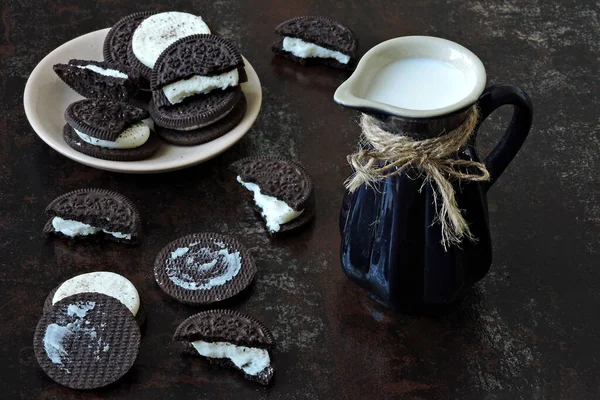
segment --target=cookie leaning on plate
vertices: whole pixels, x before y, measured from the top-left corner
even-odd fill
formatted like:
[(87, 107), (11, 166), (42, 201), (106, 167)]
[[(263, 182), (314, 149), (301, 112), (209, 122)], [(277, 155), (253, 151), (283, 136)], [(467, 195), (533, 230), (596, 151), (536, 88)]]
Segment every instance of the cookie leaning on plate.
[(267, 386), (275, 373), (272, 366), (269, 351), (274, 345), (273, 335), (262, 323), (253, 318), (231, 310), (211, 310), (194, 315), (182, 322), (175, 332), (173, 340), (185, 343), (185, 349), (187, 353), (204, 358), (210, 362), (223, 367), (234, 368), (242, 372), (247, 379)]
[(141, 22), (155, 13), (151, 12), (139, 12), (126, 16), (113, 25), (106, 37), (103, 46), (103, 52), (104, 60), (111, 66), (116, 69), (125, 71), (130, 75), (132, 80), (136, 86), (143, 90), (149, 90), (150, 85), (149, 80), (140, 77), (137, 69), (131, 67), (128, 57), (128, 49), (134, 32)]
[(272, 46), (272, 52), (302, 64), (318, 63), (344, 69), (353, 69), (356, 64), (358, 41), (352, 30), (340, 22), (323, 17), (313, 16), (305, 16), (291, 19), (283, 22), (276, 27), (275, 31), (280, 37)]
[(72, 59), (66, 64), (57, 64), (53, 66), (54, 72), (71, 88), (84, 97), (122, 101), (129, 99), (137, 91), (127, 74), (110, 66), (105, 62)]
[(97, 234), (101, 234), (108, 239), (122, 243), (135, 244), (141, 241), (141, 219), (136, 207), (129, 199), (117, 192), (101, 189), (82, 189), (66, 193), (53, 200), (46, 208), (46, 213), (51, 217), (44, 229), (44, 233), (73, 238), (83, 238)]
[(304, 167), (296, 162), (273, 156), (259, 156), (241, 159), (230, 166), (231, 170), (237, 174), (237, 179), (252, 195), (257, 209), (260, 213), (266, 224), (268, 231), (273, 234), (287, 232), (308, 224), (315, 217), (315, 206), (312, 180)]
[(86, 99), (71, 104), (65, 111), (66, 123), (63, 136), (67, 144), (74, 149), (89, 156), (114, 161), (133, 161), (147, 158), (157, 151), (160, 144), (156, 134), (142, 121), (150, 116), (147, 111), (127, 103), (95, 99)]
[(210, 34), (210, 30), (201, 17), (192, 14), (180, 12), (163, 12), (151, 16), (142, 21), (137, 27), (134, 32), (128, 47), (128, 59), (133, 68), (143, 77), (150, 80), (151, 73), (155, 63), (163, 51), (170, 45), (180, 39), (191, 35), (200, 34)]

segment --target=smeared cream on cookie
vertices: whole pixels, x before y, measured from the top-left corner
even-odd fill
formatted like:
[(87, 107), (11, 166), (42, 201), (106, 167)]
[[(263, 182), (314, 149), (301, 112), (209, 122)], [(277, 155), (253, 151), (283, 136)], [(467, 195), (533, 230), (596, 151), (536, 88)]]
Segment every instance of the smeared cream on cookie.
[(254, 200), (257, 206), (260, 207), (262, 214), (266, 221), (267, 228), (272, 232), (278, 232), (283, 224), (290, 222), (300, 216), (304, 210), (297, 211), (292, 208), (285, 202), (274, 197), (262, 194), (260, 188), (257, 184), (243, 181), (239, 175), (237, 179), (244, 187), (254, 193)]
[(132, 238), (132, 234), (117, 232), (113, 232), (92, 226), (78, 221), (68, 220), (58, 217), (54, 217), (52, 221), (52, 225), (55, 231), (71, 237), (92, 235), (101, 232), (109, 234), (117, 238), (130, 240)]
[(270, 366), (270, 359), (268, 351), (264, 349), (241, 346), (226, 342), (207, 342), (200, 340), (190, 343), (200, 355), (210, 358), (226, 358), (230, 360), (240, 369), (249, 375), (256, 375)]
[(124, 79), (128, 79), (128, 75), (115, 69), (103, 68), (96, 65), (89, 64), (84, 66), (80, 65), (75, 65), (77, 68), (89, 70), (104, 76)]
[(186, 98), (198, 94), (205, 94), (217, 89), (222, 90), (239, 85), (239, 73), (237, 69), (221, 74), (213, 76), (207, 76), (195, 75), (188, 79), (181, 80), (170, 84), (165, 85), (162, 89), (166, 97), (171, 104), (177, 104), (181, 102)]
[[(165, 269), (168, 277), (174, 284), (188, 290), (207, 290), (225, 284), (235, 277), (241, 269), (242, 263), (239, 250), (230, 253), (229, 249), (225, 248), (215, 251), (205, 247), (195, 248), (198, 244), (197, 242), (186, 247), (179, 248), (172, 252), (170, 257), (167, 261)], [(186, 258), (182, 266), (180, 262), (175, 262), (180, 258)]]
[(137, 59), (143, 64), (149, 68), (153, 68), (155, 63), (162, 52), (171, 44), (181, 38), (196, 34), (210, 34), (210, 30), (200, 16), (196, 16), (188, 13), (178, 12), (165, 12), (150, 16), (141, 23), (134, 32), (131, 44), (133, 52)]
[(332, 58), (343, 64), (347, 64), (350, 60), (350, 56), (344, 54), (338, 51), (331, 50), (310, 42), (303, 41), (302, 39), (289, 37), (285, 36), (283, 40), (283, 49), (300, 58)]
[(130, 149), (139, 147), (146, 143), (150, 136), (150, 128), (142, 121), (131, 126), (120, 134), (115, 141), (101, 140), (81, 132), (74, 128), (75, 133), (85, 142), (89, 144), (101, 147), (113, 149)]
[[(69, 296), (81, 293), (91, 292), (105, 294), (118, 300), (129, 309), (135, 317), (140, 307), (140, 299), (138, 291), (130, 281), (121, 275), (112, 272), (104, 271), (99, 271), (78, 275), (66, 281), (58, 287), (52, 299), (52, 304), (56, 303), (62, 299)], [(78, 311), (73, 308), (73, 312)]]

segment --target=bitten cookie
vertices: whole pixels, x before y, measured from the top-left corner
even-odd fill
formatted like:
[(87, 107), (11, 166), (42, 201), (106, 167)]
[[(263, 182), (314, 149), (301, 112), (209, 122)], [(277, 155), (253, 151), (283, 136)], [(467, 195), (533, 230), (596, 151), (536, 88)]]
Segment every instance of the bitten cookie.
[(138, 291), (131, 281), (120, 275), (112, 272), (104, 271), (97, 271), (78, 275), (65, 281), (50, 292), (44, 303), (44, 313), (49, 312), (54, 304), (66, 297), (81, 293), (99, 293), (107, 295), (118, 300), (129, 309), (140, 326), (144, 324), (146, 316)]
[(54, 72), (70, 87), (81, 95), (87, 98), (94, 98), (123, 101), (128, 99), (135, 93), (136, 89), (126, 73), (111, 67), (105, 62), (101, 62), (75, 59), (69, 61), (68, 64), (56, 64), (53, 68)]
[(137, 358), (141, 338), (140, 329), (130, 311), (117, 299), (98, 293), (84, 293), (64, 298), (52, 306), (51, 310), (42, 316), (35, 330), (33, 344), (34, 352), (39, 364), (46, 374), (57, 383), (75, 389), (96, 389), (117, 381), (131, 368)]
[(194, 315), (185, 320), (177, 329), (174, 335), (174, 340), (184, 342), (187, 353), (200, 356), (210, 362), (223, 367), (234, 368), (242, 372), (245, 378), (263, 385), (268, 385), (273, 376), (274, 372), (268, 350), (274, 346), (274, 340), (270, 331), (260, 322), (253, 318), (234, 311), (226, 310), (211, 310)]
[(315, 16), (304, 16), (295, 18), (285, 21), (276, 27), (275, 31), (280, 37), (272, 46), (273, 52), (302, 64), (318, 63), (344, 69), (352, 69), (356, 64), (358, 41), (351, 29), (339, 22), (327, 18)]
[(256, 206), (260, 212), (270, 233), (281, 233), (293, 230), (307, 224), (315, 216), (313, 186), (312, 181), (306, 169), (300, 164), (277, 157), (261, 156), (241, 159), (231, 165), (230, 169), (236, 173), (238, 182), (251, 192)]
[(154, 269), (155, 280), (159, 286), (167, 295), (180, 302), (191, 305), (206, 305), (227, 299), (239, 293), (249, 286), (253, 279), (256, 272), (256, 267), (252, 258), (244, 246), (232, 237), (211, 233), (190, 235), (171, 242), (160, 251), (155, 260)]
[(128, 47), (128, 59), (132, 66), (139, 72), (141, 76), (149, 80), (155, 63), (163, 51), (170, 45), (180, 39), (191, 35), (200, 34), (210, 34), (210, 30), (201, 17), (187, 13), (179, 12), (165, 12), (152, 15), (146, 19), (135, 29)]
[(141, 240), (141, 222), (139, 214), (134, 204), (124, 196), (116, 192), (102, 189), (83, 189), (67, 193), (55, 199), (47, 207), (45, 212), (51, 216), (43, 231), (48, 234), (55, 234), (71, 238), (84, 238), (98, 233), (111, 240), (124, 243), (135, 244)]
[(150, 116), (147, 111), (127, 103), (95, 99), (86, 99), (71, 104), (65, 111), (65, 118), (67, 122), (64, 128), (63, 136), (66, 143), (74, 149), (92, 157), (116, 161), (133, 161), (147, 158), (158, 150), (160, 143), (156, 135), (143, 120)]

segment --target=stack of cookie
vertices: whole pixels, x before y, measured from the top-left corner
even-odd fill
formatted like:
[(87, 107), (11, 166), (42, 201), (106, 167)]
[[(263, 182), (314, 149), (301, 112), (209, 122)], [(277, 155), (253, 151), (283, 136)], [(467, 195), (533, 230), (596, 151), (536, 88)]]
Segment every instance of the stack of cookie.
[(160, 137), (169, 142), (180, 145), (194, 145), (208, 142), (221, 136), (233, 128), (244, 116), (246, 109), (246, 101), (239, 85), (247, 80), (242, 56), (232, 43), (218, 36), (205, 34), (191, 36), (178, 40), (163, 51), (154, 66), (151, 77), (152, 99), (149, 109)]
[[(65, 114), (66, 123), (63, 136), (67, 144), (74, 149), (89, 156), (114, 161), (134, 161), (150, 157), (159, 149), (160, 143), (154, 131), (156, 122), (157, 134), (167, 142), (178, 145), (197, 145), (213, 140), (233, 129), (245, 115), (247, 103), (239, 85), (247, 80), (243, 60), (238, 50), (227, 40), (212, 34), (201, 17), (183, 12), (170, 12), (160, 13), (142, 12), (127, 16), (116, 23), (106, 37), (103, 49), (104, 61), (74, 60), (54, 66), (54, 71), (71, 88), (88, 99), (71, 104)], [(152, 111), (153, 122), (145, 109)]]

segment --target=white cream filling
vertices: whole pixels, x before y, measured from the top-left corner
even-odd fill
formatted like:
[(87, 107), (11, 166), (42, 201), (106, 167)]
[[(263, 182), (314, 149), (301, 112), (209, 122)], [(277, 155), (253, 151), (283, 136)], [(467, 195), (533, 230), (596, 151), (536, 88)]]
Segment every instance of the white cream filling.
[(169, 45), (182, 38), (196, 34), (211, 34), (210, 30), (200, 16), (196, 16), (188, 13), (178, 12), (164, 12), (149, 17), (142, 22), (134, 32), (132, 39), (132, 46), (133, 52), (137, 59), (149, 68), (153, 68), (155, 63), (161, 54)]
[(212, 358), (228, 358), (240, 369), (249, 375), (256, 375), (266, 368), (270, 366), (270, 358), (267, 350), (264, 349), (239, 346), (226, 342), (218, 342), (210, 343), (199, 340), (191, 343), (201, 356)]
[(146, 143), (150, 136), (150, 128), (142, 121), (131, 126), (120, 134), (115, 141), (110, 141), (98, 139), (83, 133), (74, 128), (75, 133), (85, 142), (89, 144), (105, 148), (116, 149), (130, 149), (139, 147)]
[[(204, 248), (192, 249), (196, 244), (192, 244), (188, 247), (179, 248), (172, 252), (170, 259), (167, 259), (165, 270), (168, 277), (174, 284), (188, 290), (207, 290), (225, 284), (236, 276), (241, 269), (242, 262), (240, 253), (237, 251), (230, 253), (228, 249), (223, 249), (214, 251), (209, 248)], [(226, 266), (224, 270), (220, 275), (214, 276), (205, 281), (199, 282), (200, 278), (195, 278), (209, 273), (217, 264)], [(185, 261), (184, 265), (174, 261), (179, 258), (185, 256)]]
[(43, 340), (44, 349), (49, 359), (55, 364), (63, 364), (63, 358), (67, 358), (68, 354), (64, 347), (63, 343), (73, 332), (66, 327), (54, 323), (49, 325), (46, 329)]
[(99, 232), (110, 234), (115, 237), (130, 240), (132, 235), (119, 232), (113, 232), (101, 229), (78, 221), (70, 220), (66, 220), (59, 217), (53, 217), (52, 223), (54, 230), (70, 237), (81, 236), (86, 236), (95, 234)]
[(271, 196), (262, 194), (259, 185), (252, 183), (244, 182), (239, 175), (237, 179), (244, 187), (254, 193), (254, 201), (261, 209), (266, 222), (267, 228), (272, 232), (277, 232), (280, 230), (280, 226), (293, 220), (300, 216), (304, 210), (296, 211), (283, 201)]
[(172, 104), (177, 104), (181, 102), (186, 98), (198, 94), (205, 94), (217, 89), (225, 90), (229, 87), (237, 86), (239, 82), (239, 73), (237, 69), (215, 76), (205, 76), (195, 75), (188, 79), (178, 81), (164, 86), (162, 90), (168, 100)]
[(350, 57), (338, 51), (330, 50), (321, 46), (308, 42), (306, 42), (298, 38), (284, 37), (283, 44), (283, 49), (298, 57), (303, 58), (315, 57), (320, 58), (333, 58), (343, 64), (348, 64)]
[(90, 64), (84, 66), (76, 65), (77, 68), (90, 70), (104, 76), (119, 78), (124, 79), (128, 79), (128, 75), (125, 74), (117, 70), (111, 69), (105, 69), (95, 65)]
[(97, 271), (76, 276), (62, 283), (56, 291), (52, 299), (52, 305), (66, 297), (77, 294), (91, 292), (105, 294), (118, 300), (130, 310), (135, 317), (140, 307), (140, 299), (138, 291), (130, 281), (121, 275), (112, 272), (104, 271)]

